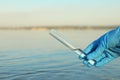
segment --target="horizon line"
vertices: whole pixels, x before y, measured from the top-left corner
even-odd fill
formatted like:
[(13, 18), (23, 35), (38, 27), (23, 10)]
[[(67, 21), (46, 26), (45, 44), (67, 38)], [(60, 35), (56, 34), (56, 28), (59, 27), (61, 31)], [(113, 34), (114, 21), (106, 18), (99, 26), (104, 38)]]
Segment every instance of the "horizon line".
[(113, 25), (115, 26), (33, 26), (25, 27), (27, 26), (15, 27), (0, 27), (0, 30), (44, 30), (57, 29), (112, 29), (118, 26)]

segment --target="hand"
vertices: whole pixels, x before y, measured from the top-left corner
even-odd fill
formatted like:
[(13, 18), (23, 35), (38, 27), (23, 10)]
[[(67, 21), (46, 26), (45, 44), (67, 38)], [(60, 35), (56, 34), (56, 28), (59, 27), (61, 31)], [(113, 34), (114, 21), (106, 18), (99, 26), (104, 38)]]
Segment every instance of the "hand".
[[(86, 53), (87, 57), (87, 59), (92, 59), (96, 60), (96, 64), (93, 66), (101, 66), (107, 63), (120, 56), (120, 27), (117, 27), (117, 28), (108, 32), (102, 36), (98, 39), (91, 43), (84, 51)], [(88, 66), (92, 66), (90, 65), (89, 65), (87, 61), (83, 61), (84, 64)]]

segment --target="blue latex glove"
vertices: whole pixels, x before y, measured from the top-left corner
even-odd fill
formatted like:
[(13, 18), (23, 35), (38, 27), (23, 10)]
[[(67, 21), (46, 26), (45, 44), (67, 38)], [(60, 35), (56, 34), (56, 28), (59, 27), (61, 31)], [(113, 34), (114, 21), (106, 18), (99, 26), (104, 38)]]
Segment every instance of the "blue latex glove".
[[(96, 64), (93, 66), (101, 66), (107, 63), (120, 56), (120, 26), (115, 29), (108, 32), (102, 36), (98, 39), (91, 43), (84, 51), (86, 54), (88, 59), (92, 59), (96, 60)], [(89, 65), (87, 61), (84, 61), (83, 63), (88, 66), (92, 66), (90, 65)]]

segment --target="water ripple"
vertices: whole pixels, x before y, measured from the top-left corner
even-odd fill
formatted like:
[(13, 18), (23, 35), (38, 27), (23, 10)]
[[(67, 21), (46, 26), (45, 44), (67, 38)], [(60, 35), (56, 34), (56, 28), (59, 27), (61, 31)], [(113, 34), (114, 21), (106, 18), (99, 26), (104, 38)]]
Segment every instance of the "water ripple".
[[(110, 65), (106, 66), (103, 68), (95, 69), (97, 68), (90, 68), (86, 67), (77, 59), (76, 55), (73, 55), (73, 53), (69, 53), (65, 51), (58, 51), (52, 52), (54, 51), (48, 52), (44, 52), (44, 53), (40, 51), (35, 49), (35, 50), (11, 51), (7, 51), (0, 54), (0, 80), (69, 80), (79, 80), (77, 79), (84, 80), (119, 80), (120, 69), (119, 68), (120, 64), (111, 63)], [(115, 61), (118, 62), (119, 62), (119, 59)], [(110, 66), (111, 65), (113, 66)]]

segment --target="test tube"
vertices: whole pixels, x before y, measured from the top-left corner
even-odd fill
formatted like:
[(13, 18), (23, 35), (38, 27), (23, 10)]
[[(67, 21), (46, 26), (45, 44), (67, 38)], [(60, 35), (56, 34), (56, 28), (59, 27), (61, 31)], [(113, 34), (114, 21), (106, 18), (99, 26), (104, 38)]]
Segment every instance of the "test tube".
[(85, 52), (81, 49), (80, 48), (78, 49), (74, 47), (74, 46), (69, 43), (67, 42), (69, 41), (67, 41), (63, 38), (61, 36), (56, 30), (52, 29), (50, 32), (50, 35), (60, 42), (67, 47), (73, 51), (77, 54), (83, 59), (87, 61), (88, 61), (89, 64), (91, 65), (95, 65), (95, 63), (96, 61), (92, 59), (87, 60), (89, 59), (86, 58), (86, 56)]

